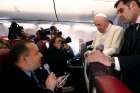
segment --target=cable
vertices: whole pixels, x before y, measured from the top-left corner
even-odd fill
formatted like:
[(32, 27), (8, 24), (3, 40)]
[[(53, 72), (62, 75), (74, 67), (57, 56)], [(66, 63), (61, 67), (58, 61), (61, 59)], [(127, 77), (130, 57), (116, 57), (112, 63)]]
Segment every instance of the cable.
[(58, 23), (59, 21), (56, 10), (55, 1), (53, 0), (54, 10), (57, 21)]

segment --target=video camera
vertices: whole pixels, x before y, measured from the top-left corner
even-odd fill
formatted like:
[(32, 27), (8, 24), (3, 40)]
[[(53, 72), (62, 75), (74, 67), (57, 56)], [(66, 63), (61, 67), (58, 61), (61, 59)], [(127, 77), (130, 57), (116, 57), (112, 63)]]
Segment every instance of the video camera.
[(10, 26), (9, 29), (8, 38), (11, 39), (15, 39), (20, 36), (21, 36), (24, 28), (16, 23), (17, 22), (13, 21)]
[(62, 43), (64, 44), (65, 43), (70, 43), (72, 41), (70, 37), (68, 35), (68, 37), (64, 39)]
[(46, 37), (46, 35), (50, 35), (50, 29), (49, 28), (45, 29), (41, 28), (42, 29), (38, 30), (39, 34), (42, 38)]

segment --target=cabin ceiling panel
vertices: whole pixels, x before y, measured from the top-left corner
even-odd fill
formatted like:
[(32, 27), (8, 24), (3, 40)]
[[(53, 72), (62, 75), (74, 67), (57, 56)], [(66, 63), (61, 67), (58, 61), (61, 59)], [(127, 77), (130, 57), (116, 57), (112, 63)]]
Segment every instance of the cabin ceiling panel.
[[(111, 15), (114, 13), (115, 15), (115, 10), (113, 7), (116, 0), (54, 0), (55, 2), (56, 13), (55, 15), (54, 6), (53, 0), (4, 0), (0, 0), (0, 18), (14, 19), (29, 21), (31, 20), (36, 21), (45, 21), (43, 22), (52, 21), (56, 21), (81, 22), (87, 22), (91, 23), (92, 21), (92, 16), (97, 13), (100, 12), (102, 12), (110, 16)], [(57, 14), (57, 17), (56, 15)]]

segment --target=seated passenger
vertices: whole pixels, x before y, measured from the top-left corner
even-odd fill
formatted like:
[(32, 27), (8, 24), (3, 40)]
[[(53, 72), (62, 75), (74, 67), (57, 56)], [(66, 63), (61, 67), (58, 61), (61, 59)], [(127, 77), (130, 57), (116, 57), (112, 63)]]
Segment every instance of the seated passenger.
[(7, 63), (2, 66), (4, 66), (2, 71), (3, 71), (2, 75), (4, 80), (3, 80), (4, 82), (2, 83), (4, 88), (2, 89), (6, 89), (4, 93), (38, 93), (53, 93), (53, 92), (55, 88), (57, 83), (57, 78), (56, 80), (55, 74), (51, 73), (49, 75), (45, 82), (45, 86), (42, 86), (38, 81), (35, 75), (34, 74), (34, 70), (35, 70), (41, 66), (41, 60), (42, 54), (40, 53), (38, 48), (33, 42), (29, 41), (20, 41), (11, 49), (10, 56), (10, 60), (6, 62)]
[(100, 13), (96, 15), (94, 19), (95, 24), (98, 30), (96, 34), (95, 40), (94, 41), (92, 45), (94, 49), (95, 51), (95, 49), (100, 50), (102, 50), (104, 54), (108, 56), (112, 56), (118, 54), (119, 54), (123, 41), (124, 33), (123, 28), (121, 27), (110, 24), (106, 16), (106, 15)]

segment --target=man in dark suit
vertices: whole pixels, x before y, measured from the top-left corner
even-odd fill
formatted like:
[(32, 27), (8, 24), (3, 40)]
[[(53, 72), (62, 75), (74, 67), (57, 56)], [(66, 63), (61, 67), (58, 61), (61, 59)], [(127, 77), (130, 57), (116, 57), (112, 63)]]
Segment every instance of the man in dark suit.
[[(86, 59), (86, 63), (87, 62), (91, 64), (90, 67), (91, 69), (89, 70), (95, 69), (91, 67), (97, 62), (98, 62), (107, 67), (113, 67), (115, 64), (115, 70), (120, 71), (121, 71), (123, 78), (124, 83), (135, 93), (140, 93), (140, 73), (139, 75), (140, 69), (140, 1), (138, 0), (118, 0), (115, 5), (115, 7), (117, 10), (117, 15), (125, 22), (131, 22), (132, 24), (126, 29), (125, 34), (125, 38), (124, 43), (122, 47), (122, 49), (118, 57), (114, 57), (110, 59), (110, 58), (106, 56), (102, 53), (99, 51), (93, 51), (87, 55)], [(99, 70), (95, 72), (97, 73), (100, 69), (97, 69)], [(112, 63), (113, 62), (115, 63)]]
[(41, 66), (41, 60), (42, 54), (40, 53), (38, 48), (33, 42), (29, 41), (20, 41), (11, 49), (10, 54), (10, 60), (7, 61), (3, 66), (3, 71), (4, 73), (2, 74), (3, 78), (3, 86), (1, 87), (4, 87), (3, 93), (53, 93), (54, 90), (56, 86), (57, 82), (57, 80), (54, 74), (52, 73), (49, 75), (45, 82), (45, 86), (41, 85), (37, 79), (34, 73), (34, 69), (35, 70)]

